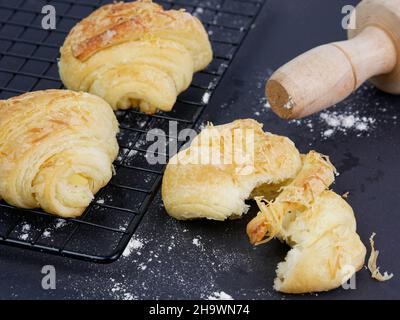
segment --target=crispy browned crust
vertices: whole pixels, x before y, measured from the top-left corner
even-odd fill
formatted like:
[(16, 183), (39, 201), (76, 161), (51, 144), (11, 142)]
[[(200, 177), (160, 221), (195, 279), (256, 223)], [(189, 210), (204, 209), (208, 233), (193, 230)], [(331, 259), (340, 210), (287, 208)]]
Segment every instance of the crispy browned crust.
[(146, 35), (159, 30), (164, 30), (170, 28), (176, 28), (178, 23), (182, 24), (189, 19), (197, 19), (182, 11), (172, 10), (166, 11), (159, 5), (154, 3), (150, 0), (139, 0), (139, 1), (127, 3), (122, 2), (106, 5), (100, 8), (94, 12), (75, 26), (71, 33), (75, 35), (72, 44), (72, 53), (75, 58), (81, 61), (85, 61), (97, 52), (105, 48), (125, 42), (139, 39)]

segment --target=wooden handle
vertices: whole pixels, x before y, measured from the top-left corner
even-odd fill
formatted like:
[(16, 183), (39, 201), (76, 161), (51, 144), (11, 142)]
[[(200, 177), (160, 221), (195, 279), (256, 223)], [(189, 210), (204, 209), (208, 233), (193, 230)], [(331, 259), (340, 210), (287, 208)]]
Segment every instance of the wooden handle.
[(369, 26), (362, 31), (359, 35), (351, 40), (324, 45), (311, 50), (296, 58), (276, 71), (269, 80), (266, 87), (266, 95), (273, 110), (281, 117), (287, 119), (301, 118), (320, 111), (344, 99), (354, 91), (365, 81), (374, 76), (389, 73), (395, 68), (397, 61), (397, 52), (393, 41), (389, 35), (379, 27)]

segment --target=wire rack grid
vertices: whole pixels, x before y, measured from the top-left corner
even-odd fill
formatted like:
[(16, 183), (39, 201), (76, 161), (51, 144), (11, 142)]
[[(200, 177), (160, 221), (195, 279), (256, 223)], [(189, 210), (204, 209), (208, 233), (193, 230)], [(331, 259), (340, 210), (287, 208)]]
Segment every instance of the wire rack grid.
[[(118, 139), (120, 146), (120, 154), (115, 163), (116, 173), (110, 184), (100, 192), (81, 218), (65, 220), (59, 219), (40, 210), (25, 210), (16, 208), (0, 201), (0, 244), (12, 246), (100, 263), (109, 263), (119, 259), (138, 226), (160, 186), (164, 165), (150, 165), (147, 160), (148, 154), (146, 136), (151, 129), (168, 129), (170, 121), (176, 121), (179, 130), (195, 126), (226, 71), (264, 4), (264, 0), (172, 0), (157, 1), (167, 9), (184, 8), (201, 19), (208, 31), (214, 52), (214, 59), (210, 66), (205, 70), (196, 74), (190, 88), (180, 96), (172, 112), (166, 113), (160, 112), (152, 116), (145, 115), (135, 110), (121, 111), (116, 113), (121, 129)], [(0, 100), (31, 91), (63, 87), (59, 79), (57, 64), (59, 49), (70, 29), (79, 21), (100, 6), (111, 1), (93, 0), (54, 0), (50, 1), (38, 0), (0, 0)], [(43, 30), (42, 25), (42, 7), (49, 4), (55, 6), (57, 17), (57, 26), (55, 30)]]

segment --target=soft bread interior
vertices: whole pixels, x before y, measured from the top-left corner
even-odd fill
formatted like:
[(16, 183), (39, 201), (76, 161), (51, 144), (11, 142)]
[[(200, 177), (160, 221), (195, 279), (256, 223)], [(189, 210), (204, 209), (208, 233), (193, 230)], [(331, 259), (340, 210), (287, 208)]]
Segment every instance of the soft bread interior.
[(281, 292), (296, 294), (302, 293), (327, 291), (338, 287), (344, 283), (355, 274), (354, 273), (361, 269), (365, 259), (366, 249), (357, 234), (344, 225), (339, 225), (323, 234), (318, 238), (313, 241), (296, 245), (289, 251), (284, 261), (278, 264), (276, 272), (277, 277), (274, 282), (274, 289)]

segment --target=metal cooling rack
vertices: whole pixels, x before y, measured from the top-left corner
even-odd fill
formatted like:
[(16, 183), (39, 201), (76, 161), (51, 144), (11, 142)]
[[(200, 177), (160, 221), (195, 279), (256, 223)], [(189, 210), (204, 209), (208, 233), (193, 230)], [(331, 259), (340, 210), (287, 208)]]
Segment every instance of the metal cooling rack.
[[(107, 263), (112, 262), (119, 258), (135, 231), (160, 185), (164, 166), (160, 165), (150, 165), (146, 160), (147, 153), (146, 136), (148, 131), (156, 128), (167, 129), (170, 120), (178, 122), (178, 129), (193, 128), (239, 48), (264, 3), (264, 0), (172, 0), (159, 1), (166, 8), (184, 8), (200, 18), (208, 30), (214, 51), (214, 60), (207, 69), (195, 75), (193, 83), (189, 89), (180, 96), (172, 112), (168, 113), (161, 112), (153, 116), (148, 116), (133, 110), (116, 113), (121, 125), (121, 132), (118, 138), (121, 149), (120, 154), (115, 164), (116, 174), (109, 185), (102, 190), (81, 218), (65, 220), (59, 219), (40, 210), (24, 210), (15, 208), (0, 201), (0, 244), (7, 245), (96, 262)], [(112, 1), (92, 0), (54, 0), (50, 1), (36, 0), (0, 0), (0, 99), (4, 99), (30, 91), (63, 87), (59, 79), (57, 65), (59, 49), (71, 27), (101, 5)], [(42, 6), (50, 4), (56, 8), (57, 16), (57, 29), (48, 31), (41, 28)]]

